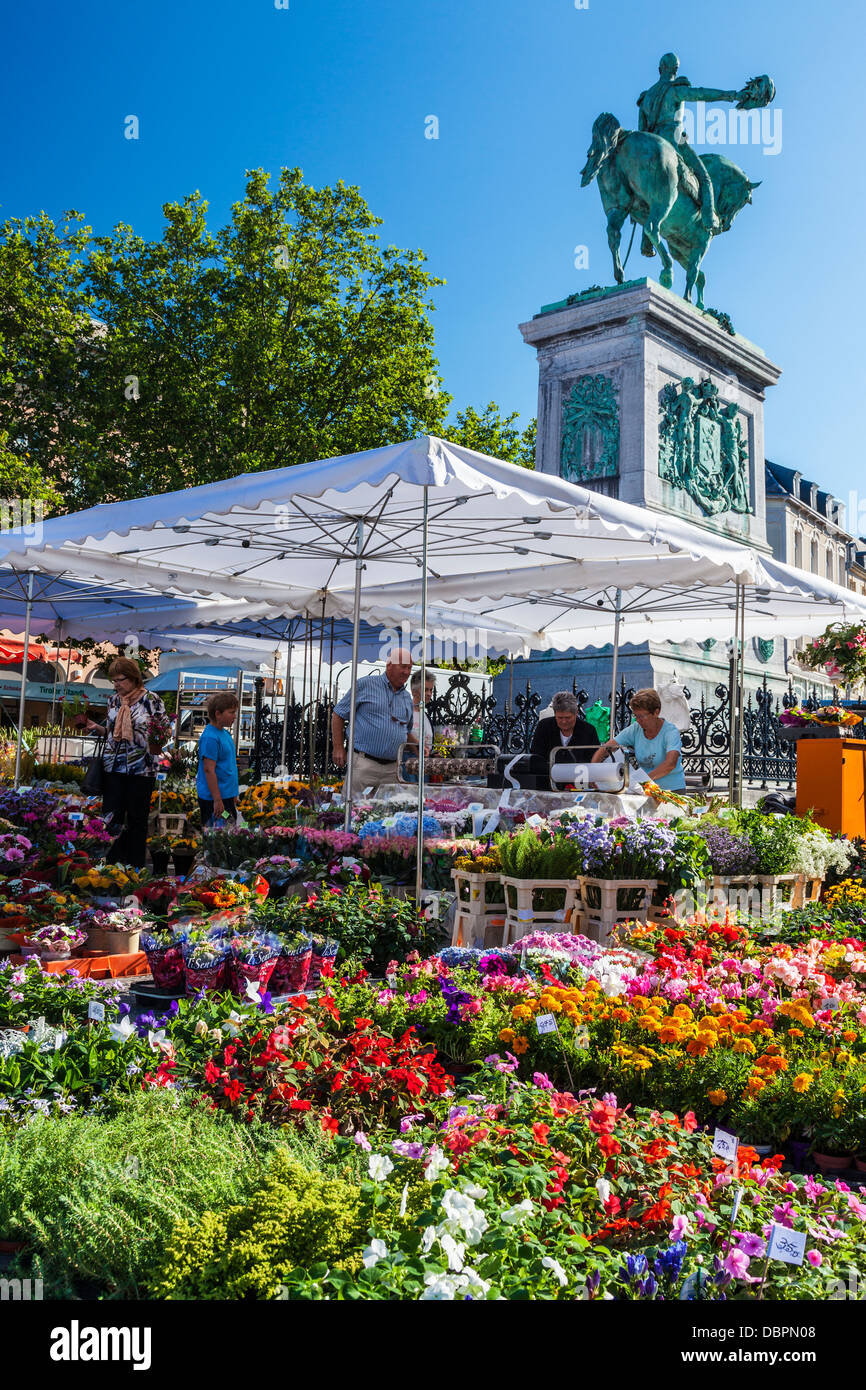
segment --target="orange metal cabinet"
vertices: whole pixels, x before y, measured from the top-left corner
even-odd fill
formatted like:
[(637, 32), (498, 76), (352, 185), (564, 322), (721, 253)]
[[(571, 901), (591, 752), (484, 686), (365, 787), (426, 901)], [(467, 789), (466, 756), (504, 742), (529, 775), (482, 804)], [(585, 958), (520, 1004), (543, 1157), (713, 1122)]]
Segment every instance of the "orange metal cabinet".
[(828, 830), (842, 833), (850, 838), (866, 836), (866, 740), (828, 738), (798, 741), (797, 747), (796, 813), (801, 816), (811, 809), (817, 822)]

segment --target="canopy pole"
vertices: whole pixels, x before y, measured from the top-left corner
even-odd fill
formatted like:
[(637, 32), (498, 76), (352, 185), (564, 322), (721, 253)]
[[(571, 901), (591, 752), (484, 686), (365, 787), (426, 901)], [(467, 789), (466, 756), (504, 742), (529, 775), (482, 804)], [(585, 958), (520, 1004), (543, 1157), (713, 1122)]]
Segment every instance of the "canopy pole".
[(283, 718), (280, 763), (284, 773), (288, 772), (286, 765), (286, 756), (289, 702), (291, 682), (291, 666), (293, 641), (290, 635), (287, 639), (287, 660), (286, 679), (284, 689)]
[(737, 803), (741, 808), (743, 797), (744, 720), (745, 708), (745, 611), (746, 591), (745, 584), (740, 584), (740, 652), (739, 675), (738, 708), (738, 736), (737, 759), (738, 768), (737, 791)]
[(428, 563), (428, 549), (429, 489), (426, 484), (423, 489), (422, 571), (421, 588), (421, 678), (419, 708), (417, 824), (416, 831), (416, 880), (415, 891), (416, 903), (420, 911), (423, 879), (423, 849), (424, 843), (423, 828), (425, 769), (426, 691), (426, 671)]
[(731, 661), (730, 690), (730, 738), (729, 761), (729, 801), (732, 806), (741, 804), (742, 796), (741, 776), (742, 768), (742, 714), (743, 678), (744, 586), (737, 580), (735, 602), (735, 622)]
[(323, 768), (323, 779), (327, 779), (331, 760), (331, 716), (334, 702), (333, 697), (333, 658), (334, 636), (334, 616), (330, 620), (330, 635), (328, 685), (328, 698), (326, 704), (325, 733), (325, 744)]
[(310, 774), (311, 788), (314, 778), (314, 756), (317, 739), (321, 706), (321, 686), (322, 666), (325, 626), (325, 612), (326, 600), (323, 596), (322, 605), (322, 613), (320, 625), (319, 648), (318, 664), (317, 669), (314, 714), (311, 731)]
[(363, 566), (362, 554), (363, 550), (363, 520), (357, 522), (354, 597), (349, 716), (350, 720), (344, 791), (344, 830), (349, 832), (351, 824), (352, 794), (352, 779), (354, 767), (354, 715), (356, 694), (359, 640), (361, 581)]
[(611, 694), (609, 728), (608, 738), (613, 738), (615, 733), (615, 723), (617, 691), (618, 663), (622, 605), (622, 590), (617, 588), (615, 598), (615, 612), (612, 669), (611, 682)]
[(27, 597), (24, 636), (24, 646), (21, 690), (19, 700), (18, 720), (15, 765), (14, 774), (14, 788), (18, 788), (20, 781), (24, 713), (25, 705), (30, 634), (33, 603), (34, 571), (30, 570), (28, 574)]

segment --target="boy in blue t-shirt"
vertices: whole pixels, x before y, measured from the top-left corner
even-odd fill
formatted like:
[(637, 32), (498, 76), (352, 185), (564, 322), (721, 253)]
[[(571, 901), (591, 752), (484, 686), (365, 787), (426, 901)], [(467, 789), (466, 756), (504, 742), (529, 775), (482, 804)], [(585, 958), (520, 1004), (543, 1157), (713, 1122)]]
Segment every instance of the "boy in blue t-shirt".
[(211, 695), (206, 703), (209, 722), (200, 736), (198, 748), (198, 767), (196, 783), (202, 827), (207, 827), (215, 817), (219, 821), (227, 811), (233, 818), (236, 813), (236, 802), (239, 786), (236, 750), (230, 730), (238, 713), (238, 700), (235, 692), (223, 691)]

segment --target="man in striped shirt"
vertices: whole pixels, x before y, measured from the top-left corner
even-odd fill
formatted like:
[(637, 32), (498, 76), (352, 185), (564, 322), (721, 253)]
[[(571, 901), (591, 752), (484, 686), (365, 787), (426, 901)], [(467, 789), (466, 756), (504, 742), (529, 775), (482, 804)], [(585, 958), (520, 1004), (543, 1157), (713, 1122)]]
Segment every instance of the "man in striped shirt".
[(389, 656), (385, 671), (372, 673), (357, 680), (354, 712), (351, 711), (351, 692), (347, 692), (337, 704), (332, 715), (332, 738), (334, 762), (340, 767), (345, 766), (347, 759), (345, 740), (347, 720), (353, 742), (353, 772), (351, 794), (355, 798), (366, 788), (397, 781), (397, 754), (401, 744), (418, 742), (412, 731), (414, 710), (412, 698), (406, 687), (413, 665), (411, 653), (405, 649), (395, 649)]

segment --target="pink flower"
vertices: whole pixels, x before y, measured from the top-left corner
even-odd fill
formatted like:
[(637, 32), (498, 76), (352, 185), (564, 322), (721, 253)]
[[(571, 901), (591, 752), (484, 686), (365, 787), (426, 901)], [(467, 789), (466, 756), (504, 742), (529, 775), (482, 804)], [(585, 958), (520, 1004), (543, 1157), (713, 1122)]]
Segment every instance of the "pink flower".
[(866, 1205), (857, 1198), (853, 1192), (848, 1194), (848, 1204), (851, 1211), (861, 1220), (866, 1219)]
[(820, 1267), (823, 1262), (823, 1257), (820, 1251), (816, 1249), (811, 1249), (806, 1252), (806, 1258), (813, 1267)]
[(735, 1278), (753, 1282), (748, 1272), (750, 1263), (749, 1257), (740, 1249), (736, 1248), (729, 1251), (723, 1262), (724, 1269)]
[(687, 1216), (683, 1215), (676, 1215), (673, 1220), (669, 1240), (673, 1242), (687, 1237), (691, 1232), (690, 1222)]
[(749, 1259), (761, 1256), (765, 1253), (765, 1243), (761, 1238), (751, 1232), (732, 1232), (732, 1238), (737, 1241), (737, 1246)]

